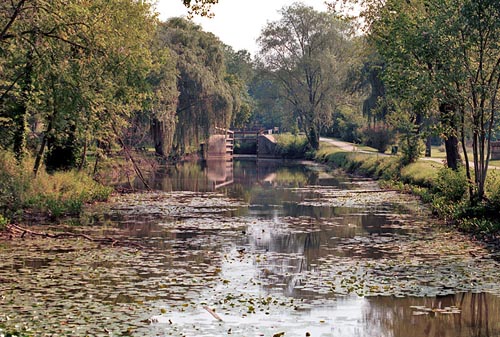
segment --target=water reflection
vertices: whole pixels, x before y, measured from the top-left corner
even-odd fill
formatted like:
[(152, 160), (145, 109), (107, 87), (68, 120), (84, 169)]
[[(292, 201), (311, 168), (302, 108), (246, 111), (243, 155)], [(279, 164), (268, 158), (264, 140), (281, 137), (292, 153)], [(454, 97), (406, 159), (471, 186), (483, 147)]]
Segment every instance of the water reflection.
[[(233, 162), (222, 160), (209, 160), (202, 162), (187, 161), (172, 165), (160, 167), (157, 171), (151, 173), (147, 178), (149, 186), (156, 190), (169, 191), (190, 191), (201, 192), (214, 191), (233, 184), (229, 191), (236, 191), (251, 186), (292, 188), (318, 184), (333, 186), (339, 186), (347, 181), (345, 176), (333, 177), (329, 175), (321, 176), (320, 172), (313, 170), (309, 167), (295, 163), (287, 163), (277, 160), (237, 160)], [(142, 182), (138, 179), (134, 179), (131, 183), (133, 189), (144, 189)]]
[[(367, 326), (375, 327), (383, 332), (382, 336), (433, 337), (473, 337), (500, 336), (500, 301), (498, 297), (483, 293), (460, 293), (455, 295), (426, 298), (404, 298), (382, 297), (368, 298), (363, 308), (363, 319)], [(438, 310), (454, 306), (460, 308), (461, 314), (440, 313)], [(420, 314), (414, 306), (420, 306), (435, 311), (430, 311), (426, 314)]]
[[(497, 265), (474, 243), (435, 231), (417, 211), (419, 204), (396, 194), (382, 202), (352, 207), (329, 205), (336, 197), (368, 199), (372, 196), (383, 199), (373, 182), (323, 170), (319, 166), (277, 162), (236, 161), (231, 165), (225, 162), (187, 163), (163, 168), (149, 177), (150, 185), (159, 190), (153, 193), (126, 195), (100, 209), (95, 209), (82, 218), (89, 226), (67, 229), (98, 236), (122, 237), (142, 243), (147, 249), (140, 251), (99, 246), (80, 241), (61, 243), (47, 240), (8, 243), (0, 262), (0, 307), (0, 325), (12, 317), (41, 331), (52, 331), (54, 326), (69, 335), (106, 335), (110, 331), (119, 336), (131, 325), (136, 336), (166, 335), (217, 336), (231, 334), (237, 336), (272, 336), (281, 331), (288, 336), (361, 336), (408, 337), (499, 336), (500, 298), (484, 292), (500, 292)], [(212, 306), (224, 319), (223, 323), (215, 322), (202, 306)], [(438, 310), (453, 306), (461, 310), (460, 314)], [(412, 297), (408, 294), (425, 294), (429, 297)], [(352, 190), (363, 193), (349, 195)]]

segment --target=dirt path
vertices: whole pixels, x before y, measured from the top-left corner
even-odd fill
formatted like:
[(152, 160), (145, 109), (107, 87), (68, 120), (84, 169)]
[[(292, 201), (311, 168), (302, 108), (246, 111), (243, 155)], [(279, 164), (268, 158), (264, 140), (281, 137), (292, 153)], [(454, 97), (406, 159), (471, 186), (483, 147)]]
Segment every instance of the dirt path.
[(323, 142), (327, 143), (340, 148), (345, 151), (352, 152), (368, 153), (372, 154), (376, 154), (384, 156), (389, 156), (389, 155), (381, 153), (368, 151), (364, 150), (359, 150), (358, 146), (356, 144), (338, 140), (336, 139), (328, 138), (324, 137), (320, 137), (320, 141)]
[[(381, 153), (363, 150), (359, 150), (358, 146), (355, 144), (330, 138), (320, 137), (321, 142), (327, 143), (340, 148), (345, 151), (352, 152), (366, 153), (375, 154), (382, 156), (389, 156), (391, 155)], [(442, 164), (446, 163), (445, 162), (445, 158), (420, 157), (419, 160), (426, 161), (430, 161)], [(491, 165), (488, 167), (491, 169), (500, 170), (500, 167)]]

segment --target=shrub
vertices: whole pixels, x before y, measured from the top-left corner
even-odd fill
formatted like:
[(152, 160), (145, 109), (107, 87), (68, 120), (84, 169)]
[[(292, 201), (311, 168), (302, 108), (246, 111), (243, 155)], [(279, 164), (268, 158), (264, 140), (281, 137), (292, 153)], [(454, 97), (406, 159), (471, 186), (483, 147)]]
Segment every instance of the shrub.
[(464, 218), (458, 220), (458, 224), (459, 228), (465, 231), (470, 232), (476, 233), (487, 234), (498, 233), (500, 230), (500, 222), (488, 219), (473, 217), (475, 218)]
[(487, 196), (492, 204), (497, 205), (500, 207), (500, 175), (498, 171), (492, 170), (489, 173), (488, 179), (487, 179), (485, 188), (486, 190)]
[(305, 158), (307, 153), (310, 149), (307, 138), (304, 136), (288, 134), (280, 134), (275, 136), (277, 143), (275, 153), (285, 158), (295, 159), (300, 158)]
[(80, 213), (84, 204), (90, 202), (107, 200), (112, 192), (112, 188), (101, 185), (83, 172), (72, 171), (49, 174), (42, 169), (35, 178), (32, 171), (33, 163), (32, 158), (27, 158), (20, 163), (17, 162), (11, 153), (3, 151), (0, 155), (0, 213), (9, 216), (25, 209), (31, 209), (55, 217), (67, 214), (76, 214)]
[(388, 149), (389, 145), (393, 143), (395, 136), (393, 130), (386, 127), (375, 127), (371, 128), (365, 128), (362, 133), (363, 135), (363, 143), (368, 146), (372, 147), (376, 149), (381, 153), (383, 153)]
[(408, 133), (404, 134), (400, 142), (401, 152), (402, 156), (401, 157), (401, 161), (403, 165), (407, 165), (416, 162), (422, 153), (425, 149), (425, 145), (423, 141), (419, 135), (414, 133)]
[(0, 216), (0, 230), (3, 230), (9, 223), (9, 219), (5, 218), (1, 213)]
[(451, 202), (457, 202), (463, 199), (464, 196), (467, 192), (467, 181), (466, 174), (464, 169), (459, 169), (457, 172), (449, 168), (444, 167), (439, 170), (436, 181), (434, 183), (436, 193), (443, 197), (447, 200)]
[(363, 119), (358, 115), (356, 111), (351, 111), (344, 107), (344, 109), (335, 111), (333, 114), (333, 124), (326, 131), (326, 135), (337, 138), (339, 138), (344, 141), (356, 143), (361, 143), (361, 136), (360, 132)]

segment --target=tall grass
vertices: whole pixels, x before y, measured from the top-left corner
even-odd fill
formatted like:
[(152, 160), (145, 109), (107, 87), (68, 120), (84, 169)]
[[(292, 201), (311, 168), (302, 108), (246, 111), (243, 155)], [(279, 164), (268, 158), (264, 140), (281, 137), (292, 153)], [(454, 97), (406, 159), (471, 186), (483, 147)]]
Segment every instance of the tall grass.
[(282, 134), (274, 135), (277, 142), (276, 153), (284, 158), (293, 159), (306, 158), (310, 149), (308, 141), (306, 137), (301, 135), (293, 135), (288, 133), (286, 134)]
[(21, 215), (26, 210), (45, 214), (51, 217), (57, 217), (69, 214), (79, 214), (85, 203), (107, 200), (112, 192), (111, 188), (102, 185), (93, 180), (90, 176), (83, 172), (72, 171), (49, 174), (41, 169), (35, 178), (32, 170), (34, 162), (32, 158), (26, 158), (21, 163), (17, 162), (12, 153), (0, 150), (0, 214), (6, 217)]

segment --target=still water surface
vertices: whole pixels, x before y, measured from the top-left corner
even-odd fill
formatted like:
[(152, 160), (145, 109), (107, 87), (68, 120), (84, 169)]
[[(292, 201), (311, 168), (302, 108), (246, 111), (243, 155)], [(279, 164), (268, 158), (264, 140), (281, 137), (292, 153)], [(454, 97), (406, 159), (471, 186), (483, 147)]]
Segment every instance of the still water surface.
[(80, 240), (59, 241), (36, 239), (0, 243), (0, 324), (42, 336), (68, 335), (73, 336), (226, 336), (342, 336), (500, 336), (500, 271), (497, 253), (456, 233), (435, 226), (426, 209), (410, 196), (379, 189), (374, 181), (349, 176), (314, 164), (242, 161), (232, 163), (210, 162), (203, 165), (188, 163), (162, 169), (150, 177), (154, 192), (129, 194), (117, 197), (109, 204), (91, 207), (79, 221), (85, 226), (72, 226), (65, 229), (100, 236), (131, 238), (146, 249), (99, 246)]

